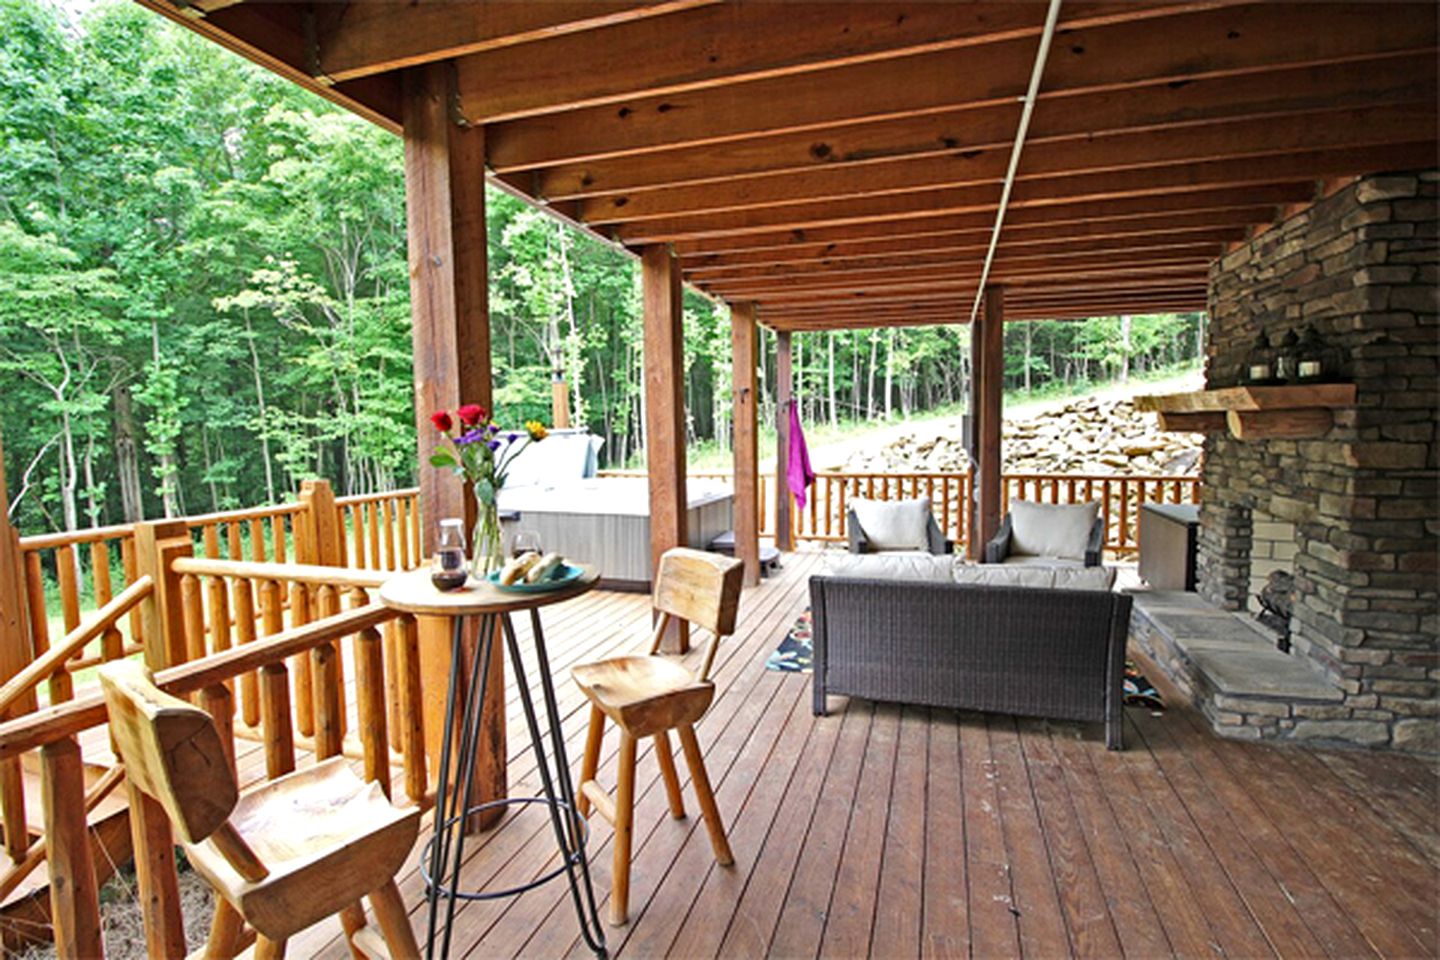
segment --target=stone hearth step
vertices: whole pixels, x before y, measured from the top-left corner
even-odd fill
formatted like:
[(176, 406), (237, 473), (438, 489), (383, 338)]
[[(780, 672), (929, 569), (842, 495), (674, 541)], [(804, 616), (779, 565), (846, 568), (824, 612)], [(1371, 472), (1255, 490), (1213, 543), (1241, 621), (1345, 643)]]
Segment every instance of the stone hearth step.
[(1343, 693), (1304, 655), (1282, 653), (1276, 648), (1274, 637), (1249, 620), (1248, 616), (1218, 609), (1189, 592), (1135, 590), (1130, 637), (1206, 715), (1221, 735), (1250, 739), (1292, 736), (1297, 723), (1308, 717), (1322, 717), (1343, 699)]

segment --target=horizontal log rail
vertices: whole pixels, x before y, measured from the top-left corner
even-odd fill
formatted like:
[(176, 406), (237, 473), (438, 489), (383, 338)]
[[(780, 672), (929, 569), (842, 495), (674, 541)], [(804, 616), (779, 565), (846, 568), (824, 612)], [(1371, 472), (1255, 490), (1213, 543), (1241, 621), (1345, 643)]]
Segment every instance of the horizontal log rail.
[(278, 564), (193, 557), (177, 558), (170, 569), (181, 575), (217, 577), (280, 582), (354, 589), (375, 589), (382, 585), (389, 576), (385, 573), (297, 563)]
[(148, 576), (142, 576), (104, 606), (87, 622), (68, 633), (59, 643), (0, 686), (0, 716), (6, 712), (40, 683), (66, 667), (66, 663), (87, 645), (115, 624), (120, 618), (154, 592), (154, 581)]
[[(182, 697), (231, 680), (251, 671), (283, 664), (286, 659), (343, 638), (378, 626), (399, 616), (396, 611), (377, 603), (352, 609), (240, 646), (156, 672), (155, 681), (162, 690)], [(99, 693), (94, 692), (61, 704), (42, 708), (19, 718), (0, 723), (0, 761), (17, 758), (27, 751), (74, 736), (106, 722), (105, 705)]]

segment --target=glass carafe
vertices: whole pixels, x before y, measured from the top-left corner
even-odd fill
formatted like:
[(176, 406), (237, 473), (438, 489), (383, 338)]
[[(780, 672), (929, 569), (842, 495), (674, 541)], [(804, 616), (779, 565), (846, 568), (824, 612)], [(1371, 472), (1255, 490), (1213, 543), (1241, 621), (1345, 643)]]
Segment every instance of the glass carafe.
[(463, 520), (451, 517), (440, 522), (435, 554), (432, 560), (431, 582), (441, 591), (457, 590), (464, 586), (468, 577), (466, 545)]

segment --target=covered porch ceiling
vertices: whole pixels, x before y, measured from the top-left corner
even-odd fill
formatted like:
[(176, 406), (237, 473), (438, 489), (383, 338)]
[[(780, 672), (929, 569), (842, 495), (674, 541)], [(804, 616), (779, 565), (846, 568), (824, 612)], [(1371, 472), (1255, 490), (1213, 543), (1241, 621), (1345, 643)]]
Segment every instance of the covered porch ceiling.
[[(392, 130), (400, 130), (403, 71), (426, 63), (451, 62), (456, 122), (484, 127), (485, 165), (496, 184), (629, 249), (670, 244), (686, 281), (714, 298), (756, 304), (759, 321), (781, 330), (965, 322), (972, 313), (1046, 13), (1044, 3), (562, 0), (471, 3), (300, 3), (140, 0), (143, 4)], [(1064, 3), (987, 283), (1004, 285), (1006, 320), (1205, 309), (1208, 263), (1288, 206), (1309, 202), (1327, 178), (1437, 163), (1437, 17), (1430, 3)]]

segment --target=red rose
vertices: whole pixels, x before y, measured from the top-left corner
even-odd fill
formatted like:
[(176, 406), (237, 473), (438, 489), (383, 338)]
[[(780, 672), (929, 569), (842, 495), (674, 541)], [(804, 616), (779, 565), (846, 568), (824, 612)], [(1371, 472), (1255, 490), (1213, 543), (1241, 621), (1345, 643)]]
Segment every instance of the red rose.
[(449, 413), (445, 411), (437, 411), (431, 415), (430, 420), (435, 427), (442, 432), (448, 433), (453, 427), (453, 422)]
[(467, 426), (474, 426), (485, 419), (487, 412), (483, 407), (477, 404), (466, 404), (459, 407), (456, 412), (461, 422)]

